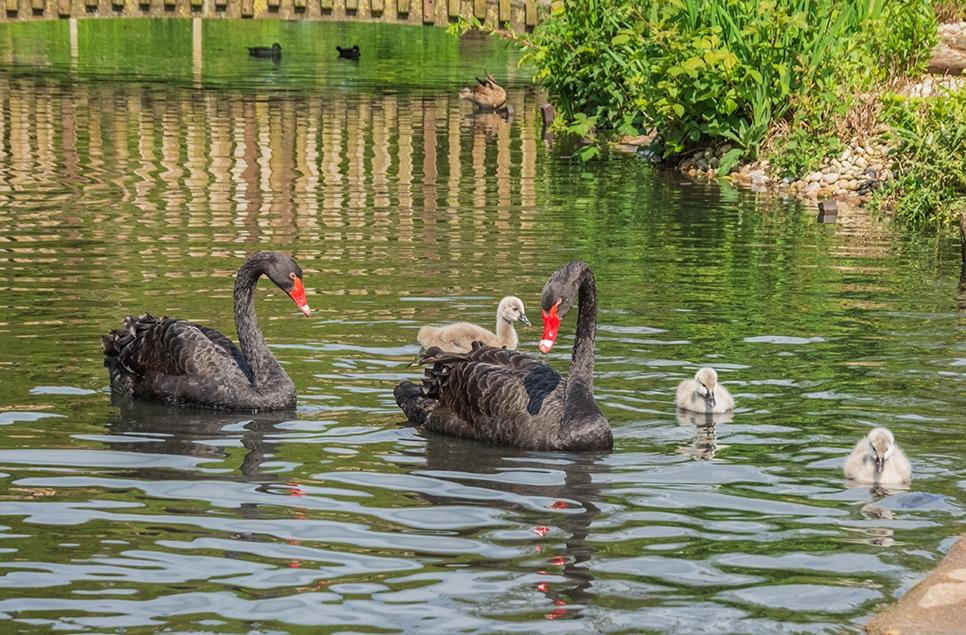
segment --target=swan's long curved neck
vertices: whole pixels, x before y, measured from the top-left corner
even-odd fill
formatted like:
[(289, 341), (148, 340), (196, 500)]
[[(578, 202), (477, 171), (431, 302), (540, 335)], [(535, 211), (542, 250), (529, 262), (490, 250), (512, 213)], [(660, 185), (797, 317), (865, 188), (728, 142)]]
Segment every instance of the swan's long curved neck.
[(239, 344), (254, 378), (254, 386), (258, 387), (275, 382), (279, 374), (286, 375), (270, 350), (258, 326), (254, 305), (254, 292), (259, 278), (263, 272), (260, 263), (249, 260), (239, 271), (235, 281), (234, 294), (234, 315)]
[(569, 422), (575, 422), (603, 416), (594, 399), (593, 379), (597, 313), (597, 291), (593, 274), (588, 270), (584, 276), (578, 291), (578, 315), (575, 337), (565, 395), (565, 414), (562, 427), (566, 428)]
[(513, 322), (503, 315), (498, 315), (495, 334), (500, 344), (509, 348), (516, 348), (518, 341)]

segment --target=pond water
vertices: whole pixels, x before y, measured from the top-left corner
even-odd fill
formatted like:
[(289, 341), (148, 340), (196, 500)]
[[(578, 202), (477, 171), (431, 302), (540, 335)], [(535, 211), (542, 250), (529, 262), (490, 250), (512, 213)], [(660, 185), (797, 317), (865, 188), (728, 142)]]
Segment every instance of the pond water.
[[(848, 209), (834, 227), (815, 224), (815, 210), (779, 197), (690, 182), (626, 153), (583, 165), (541, 138), (537, 93), (515, 51), (490, 41), (460, 41), (438, 29), (261, 21), (94, 20), (0, 25), (0, 571), (0, 629), (5, 633), (507, 633), (511, 632), (692, 633), (850, 633), (922, 578), (963, 530), (966, 482), (964, 315), (958, 302), (959, 241), (904, 230)], [(613, 453), (547, 454), (490, 447), (404, 427), (391, 390), (400, 379), (418, 379), (416, 331), (422, 325), (468, 320), (491, 327), (499, 298), (518, 294), (537, 324), (519, 329), (522, 350), (538, 356), (540, 289), (554, 268), (579, 257), (595, 268), (600, 305), (595, 389), (616, 436)], [(300, 392), (298, 412), (267, 415), (215, 414), (112, 400), (99, 337), (142, 311), (188, 318), (235, 336), (231, 315), (232, 276), (246, 256), (261, 248), (290, 252), (303, 267), (313, 314), (308, 318), (264, 280), (255, 297), (263, 332)], [(914, 477), (909, 489), (849, 488), (842, 476), (843, 459), (865, 431), (887, 425), (912, 460)], [(735, 413), (711, 422), (675, 414), (675, 386), (702, 365), (713, 365), (738, 402)], [(455, 95), (485, 68), (507, 84), (514, 117), (476, 116)], [(565, 372), (574, 323), (567, 321), (549, 363)], [(243, 46), (283, 43), (282, 60), (249, 60)], [(337, 60), (334, 45), (352, 42), (364, 51), (359, 63)]]

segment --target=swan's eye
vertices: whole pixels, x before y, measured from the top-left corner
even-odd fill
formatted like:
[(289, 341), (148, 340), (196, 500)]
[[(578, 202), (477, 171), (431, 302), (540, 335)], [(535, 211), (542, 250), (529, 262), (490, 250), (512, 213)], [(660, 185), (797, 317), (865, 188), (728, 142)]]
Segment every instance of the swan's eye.
[(294, 280), (297, 279), (297, 275), (294, 272), (289, 274), (290, 279)]

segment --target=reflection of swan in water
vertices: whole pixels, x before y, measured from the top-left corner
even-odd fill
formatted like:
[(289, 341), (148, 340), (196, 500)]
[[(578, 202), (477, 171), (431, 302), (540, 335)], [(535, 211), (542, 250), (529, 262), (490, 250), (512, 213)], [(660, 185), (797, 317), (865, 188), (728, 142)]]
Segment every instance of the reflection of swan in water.
[(691, 446), (683, 446), (679, 448), (679, 453), (689, 456), (695, 460), (709, 460), (713, 459), (717, 450), (726, 448), (726, 445), (717, 445), (715, 424), (732, 422), (733, 412), (717, 413), (699, 413), (678, 409), (677, 416), (679, 424), (683, 426), (694, 426), (696, 430), (696, 438)]
[[(535, 513), (534, 509), (511, 500), (501, 501), (487, 499), (486, 505), (520, 512), (520, 519), (534, 525), (534, 548), (538, 550), (543, 563), (538, 567), (568, 579), (566, 583), (556, 582), (538, 585), (538, 589), (553, 601), (565, 600), (567, 604), (588, 605), (596, 597), (591, 589), (594, 581), (589, 563), (596, 549), (588, 543), (592, 523), (601, 511), (597, 504), (602, 501), (600, 479), (595, 480), (593, 475), (609, 472), (609, 466), (602, 461), (609, 455), (605, 453), (554, 454), (552, 463), (547, 463), (547, 456), (443, 435), (426, 435), (426, 470), (446, 473), (438, 477), (476, 488), (483, 487), (528, 498), (544, 496), (552, 500), (545, 514)], [(534, 484), (530, 477), (524, 482), (514, 482), (506, 477), (514, 472), (562, 471), (563, 476), (546, 485)], [(422, 493), (421, 497), (435, 505), (479, 505), (481, 501)], [(549, 531), (555, 534), (558, 528), (566, 537), (560, 550), (543, 549), (542, 535)], [(502, 568), (509, 570), (520, 566), (518, 562), (507, 560)], [(568, 510), (565, 514), (552, 510), (564, 507)], [(492, 480), (487, 480), (486, 475), (493, 475)]]
[[(111, 434), (131, 438), (128, 442), (121, 440), (110, 444), (111, 449), (120, 451), (208, 458), (227, 458), (235, 450), (223, 443), (210, 443), (213, 439), (236, 440), (247, 451), (238, 469), (246, 479), (258, 476), (261, 464), (275, 452), (275, 443), (265, 441), (266, 435), (278, 434), (277, 425), (293, 418), (293, 412), (242, 413), (196, 410), (128, 399), (114, 393), (112, 403), (119, 408), (118, 413), (107, 421), (107, 428)], [(171, 478), (163, 468), (155, 467), (141, 469), (143, 478), (161, 480)], [(217, 479), (232, 478), (226, 474), (218, 473)], [(177, 478), (184, 478), (184, 472), (177, 472)], [(196, 472), (191, 478), (200, 477)]]

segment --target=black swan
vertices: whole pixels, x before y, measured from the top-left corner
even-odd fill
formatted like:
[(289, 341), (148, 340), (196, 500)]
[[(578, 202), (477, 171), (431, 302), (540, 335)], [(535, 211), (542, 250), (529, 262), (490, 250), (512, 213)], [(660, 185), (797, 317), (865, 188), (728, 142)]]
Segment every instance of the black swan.
[(496, 326), (495, 333), (477, 325), (467, 322), (459, 322), (438, 327), (432, 326), (424, 326), (418, 332), (417, 341), (426, 349), (436, 346), (447, 352), (456, 352), (465, 353), (470, 351), (475, 340), (498, 348), (517, 349), (518, 337), (513, 322), (519, 321), (530, 327), (522, 300), (514, 296), (507, 296), (501, 300), (497, 309)]
[(492, 75), (488, 72), (484, 70), (486, 79), (482, 80), (476, 78), (479, 85), (465, 88), (459, 93), (459, 97), (469, 101), (482, 110), (498, 110), (505, 104), (507, 97), (505, 89), (498, 85)]
[(259, 46), (255, 47), (245, 47), (248, 49), (250, 57), (269, 58), (280, 58), (282, 51), (280, 44), (276, 42), (270, 47)]
[(253, 294), (259, 277), (265, 275), (292, 298), (306, 317), (311, 313), (306, 301), (301, 268), (291, 257), (275, 251), (262, 251), (251, 256), (238, 271), (234, 287), (234, 316), (241, 350), (222, 334), (211, 328), (168, 317), (157, 318), (146, 313), (137, 318), (129, 317), (124, 321), (124, 327), (103, 337), (105, 364), (109, 369), (111, 389), (125, 396), (168, 404), (224, 410), (253, 412), (296, 408), (296, 393), (294, 384), (270, 351), (258, 326), (254, 308)]
[(356, 60), (360, 60), (360, 49), (357, 44), (350, 47), (343, 47), (336, 45), (336, 49), (338, 50), (340, 58), (347, 59)]
[(593, 391), (593, 376), (597, 306), (596, 287), (593, 273), (586, 263), (574, 261), (556, 271), (543, 288), (541, 302), (545, 329), (539, 348), (545, 354), (554, 346), (561, 320), (577, 302), (578, 318), (569, 374), (566, 380), (548, 364), (521, 352), (474, 343), (472, 351), (464, 354), (447, 353), (436, 347), (426, 350), (419, 362), (428, 365), (422, 387), (403, 381), (393, 390), (397, 403), (411, 421), (433, 431), (496, 444), (541, 451), (573, 451), (610, 450), (614, 444), (611, 428), (595, 402)]

